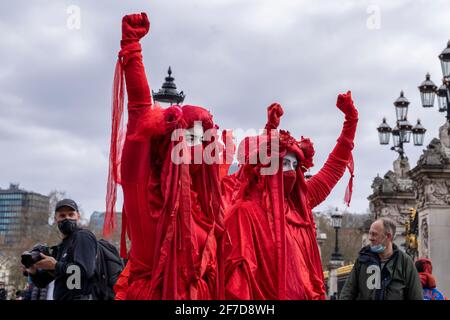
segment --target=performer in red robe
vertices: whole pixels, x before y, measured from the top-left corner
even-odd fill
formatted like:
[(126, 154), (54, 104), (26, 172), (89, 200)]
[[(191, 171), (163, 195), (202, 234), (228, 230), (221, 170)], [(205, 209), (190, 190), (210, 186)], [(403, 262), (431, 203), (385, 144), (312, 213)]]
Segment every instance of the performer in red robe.
[[(121, 50), (116, 68), (113, 103), (113, 126), (111, 142), (110, 171), (104, 232), (107, 236), (115, 228), (114, 217), (115, 196), (117, 184), (121, 185), (124, 197), (121, 254), (130, 258), (116, 288), (118, 299), (223, 299), (223, 271), (221, 253), (221, 236), (223, 232), (223, 208), (220, 193), (218, 164), (206, 164), (204, 160), (197, 164), (177, 163), (172, 159), (173, 155), (192, 155), (197, 150), (202, 157), (202, 151), (209, 147), (217, 148), (218, 134), (213, 134), (210, 141), (202, 141), (203, 132), (214, 132), (216, 128), (211, 115), (206, 109), (196, 106), (174, 106), (164, 109), (153, 103), (144, 68), (139, 40), (148, 33), (150, 25), (146, 13), (126, 15), (122, 21), (122, 33)], [(124, 80), (128, 96), (128, 119), (123, 148), (121, 131)], [(131, 241), (130, 252), (126, 253), (125, 232)], [(179, 137), (171, 135), (179, 129), (186, 129)]]
[[(304, 172), (313, 165), (312, 160), (314, 149), (309, 139), (296, 140), (287, 132), (274, 130), (278, 127), (283, 110), (279, 104), (273, 104), (268, 109), (268, 121), (265, 134), (255, 137), (257, 142), (253, 149), (249, 143), (252, 139), (247, 137), (239, 147), (238, 152), (244, 160), (237, 173), (224, 179), (222, 186), (225, 202), (234, 204), (225, 212), (225, 227), (229, 234), (230, 240), (225, 245), (225, 295), (227, 299), (325, 299), (325, 290), (323, 274), (316, 236), (315, 223), (311, 210), (324, 200), (345, 172), (346, 167), (350, 169), (351, 176), (345, 199), (349, 206), (351, 196), (353, 173), (353, 162), (351, 153), (358, 119), (358, 114), (349, 93), (338, 95), (337, 106), (345, 115), (343, 129), (335, 147), (321, 170), (310, 179), (305, 180)], [(272, 157), (278, 157), (279, 165), (275, 174), (262, 175), (260, 171), (268, 166), (249, 162), (255, 152), (260, 153), (263, 148), (269, 148)], [(271, 148), (270, 143), (274, 139), (279, 139), (279, 148)]]

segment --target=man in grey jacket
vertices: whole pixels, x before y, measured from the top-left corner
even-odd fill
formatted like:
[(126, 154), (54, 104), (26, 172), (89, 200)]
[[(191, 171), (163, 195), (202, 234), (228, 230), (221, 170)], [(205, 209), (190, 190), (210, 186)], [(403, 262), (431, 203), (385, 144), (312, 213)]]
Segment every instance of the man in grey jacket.
[(340, 296), (340, 300), (423, 300), (421, 284), (419, 277), (412, 260), (407, 254), (397, 248), (393, 241), (396, 229), (395, 222), (387, 218), (380, 218), (370, 225), (369, 237), (370, 245), (362, 248), (350, 274), (344, 286)]

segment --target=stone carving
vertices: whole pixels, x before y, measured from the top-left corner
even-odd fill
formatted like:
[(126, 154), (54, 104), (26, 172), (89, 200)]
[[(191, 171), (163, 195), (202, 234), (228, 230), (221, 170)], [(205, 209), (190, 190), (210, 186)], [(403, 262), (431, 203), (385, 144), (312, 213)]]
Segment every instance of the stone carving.
[(427, 147), (427, 148), (420, 157), (417, 163), (418, 166), (427, 165), (435, 165), (450, 164), (450, 159), (448, 155), (447, 148), (443, 146), (440, 140), (436, 138), (434, 138)]
[(421, 188), (417, 188), (418, 194), (418, 207), (422, 208), (426, 205), (450, 205), (450, 194), (449, 190), (450, 186), (450, 181), (441, 179), (439, 180), (432, 180), (425, 177), (416, 182), (422, 186)]
[(390, 204), (391, 205), (387, 205), (381, 209), (381, 217), (387, 217), (395, 221), (398, 227), (403, 227), (405, 224), (408, 218), (408, 212), (409, 206)]
[(410, 179), (406, 179), (400, 178), (396, 181), (398, 182), (397, 190), (401, 192), (414, 192), (413, 183), (414, 182)]
[(407, 177), (407, 173), (410, 169), (410, 167), (409, 162), (407, 157), (403, 158), (403, 160), (400, 156), (398, 159), (394, 161), (393, 165), (394, 169), (394, 173), (395, 173), (397, 177), (401, 178), (405, 178)]
[(377, 173), (377, 177), (375, 177), (371, 186), (371, 189), (372, 187), (374, 193), (378, 193), (377, 194), (382, 192), (382, 188), (383, 182), (384, 181)]
[(390, 194), (400, 192), (414, 192), (413, 181), (405, 176), (400, 177), (399, 175), (392, 171), (389, 171), (385, 174), (384, 179), (378, 176), (373, 180), (372, 187), (374, 194)]
[(382, 188), (382, 192), (385, 193), (391, 193), (395, 192), (397, 188), (396, 189), (397, 182), (397, 178), (394, 172), (390, 171), (389, 171), (385, 174)]
[(381, 217), (387, 217), (391, 218), (394, 216), (398, 215), (399, 213), (398, 207), (395, 205), (387, 205), (381, 209)]
[(423, 208), (423, 207), (425, 204), (425, 197), (424, 188), (421, 187), (425, 184), (424, 183), (423, 178), (415, 180), (414, 180), (413, 184), (417, 193), (417, 208)]
[(421, 257), (428, 258), (429, 258), (429, 248), (428, 241), (429, 237), (428, 230), (428, 224), (427, 217), (424, 217), (421, 222), (420, 229), (420, 235), (419, 233), (420, 239), (420, 253)]
[(439, 128), (439, 139), (444, 147), (446, 148), (450, 148), (450, 140), (449, 131), (450, 127), (449, 126), (449, 122), (446, 121), (444, 125)]
[(409, 208), (416, 206), (416, 195), (413, 182), (408, 176), (408, 172), (410, 169), (408, 158), (399, 158), (393, 163), (394, 171), (389, 170), (383, 177), (377, 176), (373, 181), (372, 185), (373, 193), (369, 197), (370, 208), (373, 218), (387, 217), (395, 221), (397, 228), (395, 243), (401, 247), (405, 247), (405, 224), (409, 216)]

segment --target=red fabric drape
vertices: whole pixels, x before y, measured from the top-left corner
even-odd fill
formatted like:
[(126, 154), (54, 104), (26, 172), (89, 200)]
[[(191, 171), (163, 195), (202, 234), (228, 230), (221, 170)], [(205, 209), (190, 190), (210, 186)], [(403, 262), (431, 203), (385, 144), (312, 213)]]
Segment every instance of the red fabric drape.
[[(171, 159), (172, 151), (181, 143), (186, 152), (186, 143), (171, 140), (173, 130), (186, 128), (193, 125), (194, 121), (201, 120), (204, 130), (214, 128), (211, 114), (204, 108), (193, 106), (175, 106), (165, 109), (153, 105), (142, 60), (141, 47), (138, 40), (145, 35), (149, 25), (145, 14), (124, 16), (122, 25), (123, 37), (121, 43), (122, 49), (120, 53), (128, 98), (128, 118), (126, 136), (120, 160), (120, 181), (124, 195), (122, 239), (122, 254), (124, 254), (125, 231), (129, 236), (131, 243), (128, 265), (121, 277), (128, 284), (118, 289), (122, 295), (126, 292), (126, 299), (207, 299), (223, 297), (223, 269), (221, 255), (223, 228), (223, 206), (220, 195), (218, 166), (201, 164), (196, 171), (191, 170), (194, 166), (174, 163)], [(217, 139), (213, 139), (212, 143), (217, 143)]]

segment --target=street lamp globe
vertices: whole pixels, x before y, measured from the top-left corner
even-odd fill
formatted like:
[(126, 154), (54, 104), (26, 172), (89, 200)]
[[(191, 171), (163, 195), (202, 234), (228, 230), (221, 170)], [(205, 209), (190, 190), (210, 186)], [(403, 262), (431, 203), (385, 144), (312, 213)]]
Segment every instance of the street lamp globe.
[(421, 85), (418, 87), (421, 95), (422, 106), (425, 108), (429, 108), (434, 106), (434, 101), (435, 93), (437, 89), (437, 86), (431, 81), (429, 72), (428, 74), (427, 72), (425, 81), (423, 81)]
[(410, 138), (413, 126), (406, 120), (400, 120), (402, 121), (398, 121), (399, 132), (400, 136), (400, 141), (404, 143), (408, 143), (410, 142)]
[(397, 119), (398, 121), (402, 120), (406, 120), (408, 111), (408, 107), (410, 103), (406, 98), (403, 91), (402, 90), (399, 97), (394, 103), (394, 107), (395, 105)]
[(337, 207), (331, 216), (332, 220), (332, 224), (333, 228), (337, 229), (341, 228), (343, 215), (342, 214), (342, 213), (338, 211), (338, 209)]
[(437, 97), (439, 108), (439, 112), (446, 112), (447, 110), (447, 88), (445, 84), (442, 84), (437, 91)]
[(399, 147), (400, 145), (400, 131), (397, 125), (392, 129), (393, 143), (395, 147)]
[(392, 128), (387, 124), (386, 119), (387, 118), (383, 118), (383, 120), (379, 127), (378, 126), (377, 130), (379, 134), (379, 140), (381, 145), (385, 145), (389, 144), (390, 137), (391, 131), (392, 133)]
[(447, 44), (447, 48), (445, 48), (439, 56), (439, 57), (441, 64), (442, 72), (444, 77), (450, 77), (450, 39)]
[(414, 145), (417, 146), (422, 146), (424, 141), (424, 137), (426, 130), (422, 125), (420, 119), (419, 120), (418, 118), (417, 123), (413, 128), (412, 130), (413, 136)]

